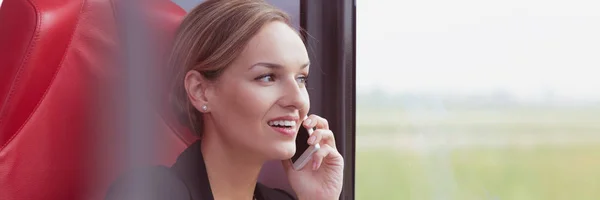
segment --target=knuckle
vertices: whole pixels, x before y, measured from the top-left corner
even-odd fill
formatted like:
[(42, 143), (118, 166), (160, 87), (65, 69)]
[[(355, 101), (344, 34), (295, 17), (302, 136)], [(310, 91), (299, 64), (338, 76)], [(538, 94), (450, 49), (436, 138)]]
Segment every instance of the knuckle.
[(330, 139), (334, 137), (332, 136), (334, 136), (332, 131), (328, 130), (323, 130), (323, 132), (321, 134), (323, 138)]
[(326, 130), (320, 129), (319, 131), (319, 135), (322, 135), (320, 136), (326, 137), (332, 134), (333, 133), (328, 130)]
[(328, 153), (327, 152), (325, 149), (321, 149), (315, 153), (315, 155), (317, 158), (321, 158), (326, 157), (324, 156)]
[(322, 135), (318, 135), (317, 138), (319, 141), (324, 137)]
[(334, 135), (333, 131), (329, 130), (327, 132), (328, 136), (329, 134), (332, 138)]
[(319, 130), (315, 130), (312, 134), (311, 136), (320, 137), (318, 136), (322, 135), (321, 131)]
[(328, 147), (329, 151), (336, 152), (338, 152), (336, 147), (334, 146), (336, 145), (332, 146), (328, 144), (327, 145), (327, 149)]

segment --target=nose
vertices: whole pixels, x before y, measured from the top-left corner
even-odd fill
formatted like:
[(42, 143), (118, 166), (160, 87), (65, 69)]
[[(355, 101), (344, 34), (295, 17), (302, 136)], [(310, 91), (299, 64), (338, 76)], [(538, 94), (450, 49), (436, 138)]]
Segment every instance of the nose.
[(279, 101), (279, 103), (282, 107), (300, 110), (308, 110), (309, 104), (309, 100), (308, 93), (304, 85), (299, 84), (293, 77), (292, 79), (283, 83), (281, 89), (281, 93), (282, 95)]

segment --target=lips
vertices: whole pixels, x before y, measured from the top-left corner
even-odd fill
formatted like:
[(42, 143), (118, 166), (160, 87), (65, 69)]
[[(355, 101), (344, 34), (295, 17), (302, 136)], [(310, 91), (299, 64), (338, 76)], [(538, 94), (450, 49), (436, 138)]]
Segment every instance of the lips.
[(268, 123), (267, 124), (276, 131), (286, 136), (294, 136), (297, 124), (297, 118), (291, 117), (281, 117), (268, 121)]

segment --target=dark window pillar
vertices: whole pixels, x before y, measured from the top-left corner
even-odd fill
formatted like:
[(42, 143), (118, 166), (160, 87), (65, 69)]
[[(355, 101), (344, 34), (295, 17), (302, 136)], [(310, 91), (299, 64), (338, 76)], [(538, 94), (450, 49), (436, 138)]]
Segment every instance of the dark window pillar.
[(311, 103), (311, 113), (317, 114), (329, 120), (331, 130), (335, 133), (337, 148), (345, 159), (344, 188), (340, 199), (354, 199), (355, 128), (355, 17), (356, 19), (354, 0), (331, 0), (323, 1), (301, 0), (300, 23), (302, 28), (306, 31), (304, 35), (311, 61), (311, 73), (308, 84)]

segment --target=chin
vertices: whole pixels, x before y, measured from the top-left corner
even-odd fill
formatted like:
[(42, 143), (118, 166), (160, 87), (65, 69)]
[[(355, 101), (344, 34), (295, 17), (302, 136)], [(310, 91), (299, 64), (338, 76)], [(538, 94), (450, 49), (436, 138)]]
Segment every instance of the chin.
[(286, 160), (292, 158), (296, 150), (295, 143), (296, 142), (279, 142), (276, 144), (272, 144), (270, 150), (270, 155), (269, 157), (274, 160)]

